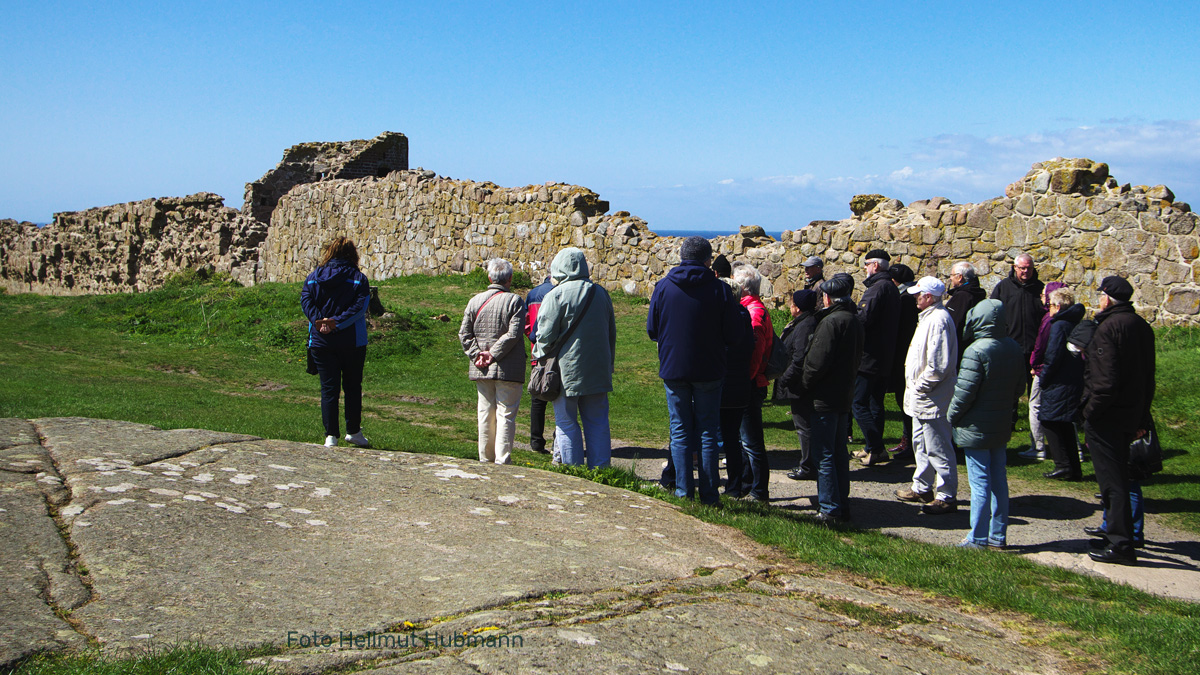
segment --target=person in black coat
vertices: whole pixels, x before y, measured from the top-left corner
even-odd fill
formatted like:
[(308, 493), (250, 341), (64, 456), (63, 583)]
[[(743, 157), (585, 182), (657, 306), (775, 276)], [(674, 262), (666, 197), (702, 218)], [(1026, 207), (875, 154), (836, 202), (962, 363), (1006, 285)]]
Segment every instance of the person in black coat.
[(1101, 492), (1109, 508), (1105, 527), (1108, 546), (1101, 551), (1088, 552), (1091, 558), (1102, 563), (1137, 564), (1133, 544), (1133, 519), (1130, 501), (1129, 447), (1132, 441), (1144, 435), (1151, 426), (1150, 410), (1155, 390), (1155, 338), (1151, 326), (1136, 313), (1131, 301), (1133, 289), (1127, 280), (1111, 275), (1100, 282), (1100, 311), (1096, 316), (1097, 328), (1085, 351), (1084, 392), (1081, 405), (1086, 439)]
[(850, 275), (838, 274), (821, 284), (824, 308), (817, 315), (817, 322), (804, 361), (802, 386), (812, 399), (813, 411), (810, 422), (811, 452), (818, 471), (817, 480), (819, 512), (816, 519), (824, 524), (849, 519), (849, 457), (846, 446), (845, 434), (853, 393), (853, 376), (858, 372), (863, 351), (864, 331), (862, 324), (856, 317), (854, 304), (849, 296), (854, 285)]
[(906, 384), (904, 373), (904, 360), (919, 321), (919, 312), (916, 302), (916, 297), (906, 292), (915, 283), (915, 274), (911, 268), (903, 264), (890, 265), (889, 274), (900, 295), (900, 310), (895, 354), (888, 390), (894, 392), (896, 403), (902, 419), (903, 431), (899, 444), (889, 450), (893, 460), (908, 462), (914, 460), (912, 445), (912, 420), (903, 410), (903, 401)]
[(812, 332), (816, 325), (816, 308), (818, 292), (810, 290), (798, 290), (792, 294), (791, 309), (792, 319), (783, 330), (781, 339), (791, 356), (791, 362), (783, 374), (777, 381), (777, 397), (787, 399), (790, 404), (793, 423), (798, 435), (800, 450), (800, 460), (797, 467), (786, 474), (795, 481), (814, 477), (816, 473), (811, 461), (809, 420), (812, 412), (812, 403), (802, 386), (802, 378), (804, 358)]
[(1039, 279), (1031, 256), (1025, 252), (1016, 256), (1009, 276), (998, 283), (989, 297), (999, 300), (1004, 304), (1008, 323), (1008, 334), (1022, 346), (1028, 364), (1045, 311), (1042, 296), (1044, 285)]
[(889, 274), (890, 255), (880, 249), (874, 249), (866, 254), (863, 264), (868, 277), (864, 280), (865, 290), (858, 305), (858, 316), (864, 328), (864, 347), (860, 366), (855, 380), (852, 412), (864, 436), (864, 446), (861, 461), (867, 466), (887, 461), (888, 455), (883, 444), (884, 414), (884, 401), (895, 355), (900, 306), (899, 293)]
[[(964, 261), (953, 264), (949, 277), (949, 288), (944, 306), (950, 314), (955, 326), (959, 346), (958, 350), (957, 361), (961, 362), (962, 353), (964, 348), (963, 329), (967, 313), (982, 300), (987, 298), (987, 293), (980, 286), (976, 270), (971, 263)], [(1006, 305), (1006, 315), (1009, 310)]]
[[(720, 425), (722, 440), (722, 450), (725, 455), (727, 476), (724, 494), (732, 499), (743, 496), (742, 479), (745, 467), (740, 436), (740, 430), (745, 408), (749, 405), (751, 393), (750, 363), (755, 343), (750, 314), (740, 303), (734, 302), (741, 327), (737, 332), (739, 339), (726, 347), (726, 373), (721, 392)], [(727, 277), (722, 280), (729, 284), (733, 280)], [(739, 294), (741, 289), (734, 289), (733, 294)]]
[(1041, 406), (1038, 415), (1045, 433), (1049, 453), (1055, 464), (1055, 469), (1043, 474), (1047, 478), (1077, 482), (1082, 476), (1077, 443), (1077, 433), (1073, 422), (1077, 415), (1083, 388), (1083, 357), (1072, 353), (1068, 346), (1068, 337), (1085, 314), (1084, 305), (1075, 303), (1073, 294), (1068, 288), (1060, 288), (1050, 293), (1050, 310), (1051, 321), (1040, 374)]

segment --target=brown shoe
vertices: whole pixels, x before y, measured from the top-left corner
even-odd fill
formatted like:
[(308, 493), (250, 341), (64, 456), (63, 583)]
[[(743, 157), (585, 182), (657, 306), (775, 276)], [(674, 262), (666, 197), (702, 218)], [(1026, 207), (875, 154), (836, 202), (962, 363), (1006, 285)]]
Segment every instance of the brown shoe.
[(951, 500), (947, 501), (940, 499), (936, 499), (921, 508), (922, 513), (930, 515), (941, 515), (955, 512), (957, 508), (956, 500)]
[(899, 500), (909, 502), (922, 502), (927, 503), (934, 501), (934, 495), (932, 491), (928, 492), (916, 492), (909, 488), (904, 488), (895, 490), (895, 495)]
[(876, 466), (890, 461), (890, 457), (886, 451), (880, 451), (878, 452), (866, 454), (860, 458), (860, 463), (865, 466)]

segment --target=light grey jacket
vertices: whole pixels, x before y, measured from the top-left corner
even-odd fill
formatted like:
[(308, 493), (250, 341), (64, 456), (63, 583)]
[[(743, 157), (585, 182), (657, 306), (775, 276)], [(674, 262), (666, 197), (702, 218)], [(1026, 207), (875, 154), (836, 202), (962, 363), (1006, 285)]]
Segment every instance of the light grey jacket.
[[(484, 291), (476, 295), (468, 302), (459, 331), (459, 338), (465, 354), (469, 357), (469, 380), (492, 379), (524, 383), (526, 367), (523, 330), (526, 318), (526, 305), (520, 297), (497, 284), (492, 284)], [(475, 357), (482, 351), (490, 351), (494, 361), (485, 372), (474, 366)]]
[(911, 417), (924, 420), (945, 418), (954, 393), (957, 376), (957, 337), (952, 317), (939, 301), (922, 311), (918, 318), (918, 325), (909, 346), (905, 363), (905, 375), (904, 412)]
[[(533, 359), (541, 359), (549, 350), (558, 349), (559, 364), (565, 396), (578, 396), (611, 392), (615, 360), (616, 332), (615, 317), (610, 297), (605, 289), (590, 280), (586, 258), (579, 248), (570, 247), (560, 251), (551, 264), (551, 278), (557, 285), (545, 295), (537, 313), (537, 341), (533, 348)], [(579, 323), (562, 349), (557, 347), (561, 337), (574, 323)], [(586, 313), (579, 315), (589, 287), (594, 295)]]

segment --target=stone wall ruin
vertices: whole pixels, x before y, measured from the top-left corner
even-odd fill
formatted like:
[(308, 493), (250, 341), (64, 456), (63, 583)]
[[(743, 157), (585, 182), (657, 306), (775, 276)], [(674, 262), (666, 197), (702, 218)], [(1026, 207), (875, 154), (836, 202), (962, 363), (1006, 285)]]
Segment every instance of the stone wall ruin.
[[(433, 171), (407, 169), (407, 140), (402, 134), (384, 134), (375, 139), (344, 144), (303, 144), (289, 149), (277, 169), (247, 187), (247, 204), (241, 213), (224, 208), (216, 195), (154, 200), (57, 215), (54, 224), (43, 228), (0, 220), (0, 278), (7, 290), (48, 293), (100, 293), (153, 288), (172, 271), (201, 265), (228, 272), (242, 283), (301, 281), (314, 266), (321, 244), (337, 233), (358, 241), (364, 271), (372, 280), (410, 274), (466, 272), (499, 255), (540, 278), (553, 255), (565, 245), (585, 250), (595, 279), (610, 289), (644, 296), (678, 259), (679, 239), (655, 235), (645, 221), (624, 211), (608, 213), (609, 205), (588, 188), (552, 182), (515, 188), (438, 176)], [(763, 298), (779, 308), (804, 275), (799, 263), (812, 254), (825, 258), (827, 274), (845, 270), (861, 280), (861, 258), (870, 248), (882, 247), (919, 273), (946, 277), (954, 261), (971, 260), (988, 290), (1008, 273), (1012, 258), (1023, 250), (1034, 256), (1043, 281), (1062, 280), (1073, 286), (1084, 303), (1095, 307), (1095, 287), (1103, 276), (1116, 273), (1131, 279), (1139, 312), (1157, 324), (1200, 324), (1200, 242), (1196, 215), (1167, 188), (1119, 184), (1105, 165), (1085, 159), (1055, 159), (1037, 164), (1001, 196), (976, 204), (953, 204), (939, 196), (906, 205), (880, 195), (857, 195), (847, 219), (815, 221), (774, 241), (755, 226), (714, 240), (714, 250), (755, 264), (764, 275)], [(269, 213), (254, 206), (260, 199), (275, 200)]]

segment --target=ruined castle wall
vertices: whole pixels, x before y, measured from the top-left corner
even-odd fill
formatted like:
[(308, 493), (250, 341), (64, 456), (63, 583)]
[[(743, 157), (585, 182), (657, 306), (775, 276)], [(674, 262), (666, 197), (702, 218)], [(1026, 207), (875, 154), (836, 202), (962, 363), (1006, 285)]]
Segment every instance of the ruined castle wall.
[(187, 197), (154, 199), (56, 214), (53, 223), (44, 227), (12, 221), (0, 221), (0, 283), (8, 291), (67, 295), (124, 292), (157, 288), (170, 275), (183, 269), (204, 267), (230, 274), (242, 283), (253, 283), (259, 243), (266, 237), (266, 227), (223, 205), (223, 198), (208, 192)]
[[(782, 308), (789, 293), (803, 283), (800, 262), (812, 254), (826, 258), (826, 277), (843, 270), (862, 280), (861, 256), (879, 246), (918, 273), (946, 278), (954, 261), (971, 260), (988, 290), (1008, 274), (1013, 257), (1022, 250), (1033, 255), (1043, 281), (1062, 280), (1075, 287), (1082, 302), (1095, 308), (1098, 281), (1111, 273), (1128, 277), (1137, 289), (1134, 300), (1145, 317), (1161, 324), (1200, 323), (1200, 255), (1196, 216), (1164, 187), (1142, 188), (1118, 185), (1107, 176), (1107, 167), (1084, 160), (1057, 160), (1036, 165), (1025, 178), (1009, 186), (1006, 195), (978, 204), (956, 205), (938, 197), (907, 206), (884, 198), (860, 214), (841, 221), (818, 221), (800, 230), (785, 232), (781, 243), (753, 233), (715, 238), (714, 250), (756, 265), (765, 278), (761, 293), (768, 302)], [(565, 245), (585, 250), (595, 278), (608, 288), (645, 296), (678, 258), (679, 239), (654, 235), (644, 221), (625, 212), (603, 214), (608, 207), (586, 188), (557, 184), (511, 188), (439, 177), (430, 172), (406, 171), (385, 178), (315, 183), (294, 188), (278, 205), (264, 249), (260, 280), (299, 281), (314, 267), (321, 244), (336, 234), (347, 234), (359, 243), (365, 271), (373, 280), (414, 273), (466, 272), (499, 255), (539, 279), (547, 262)]]

